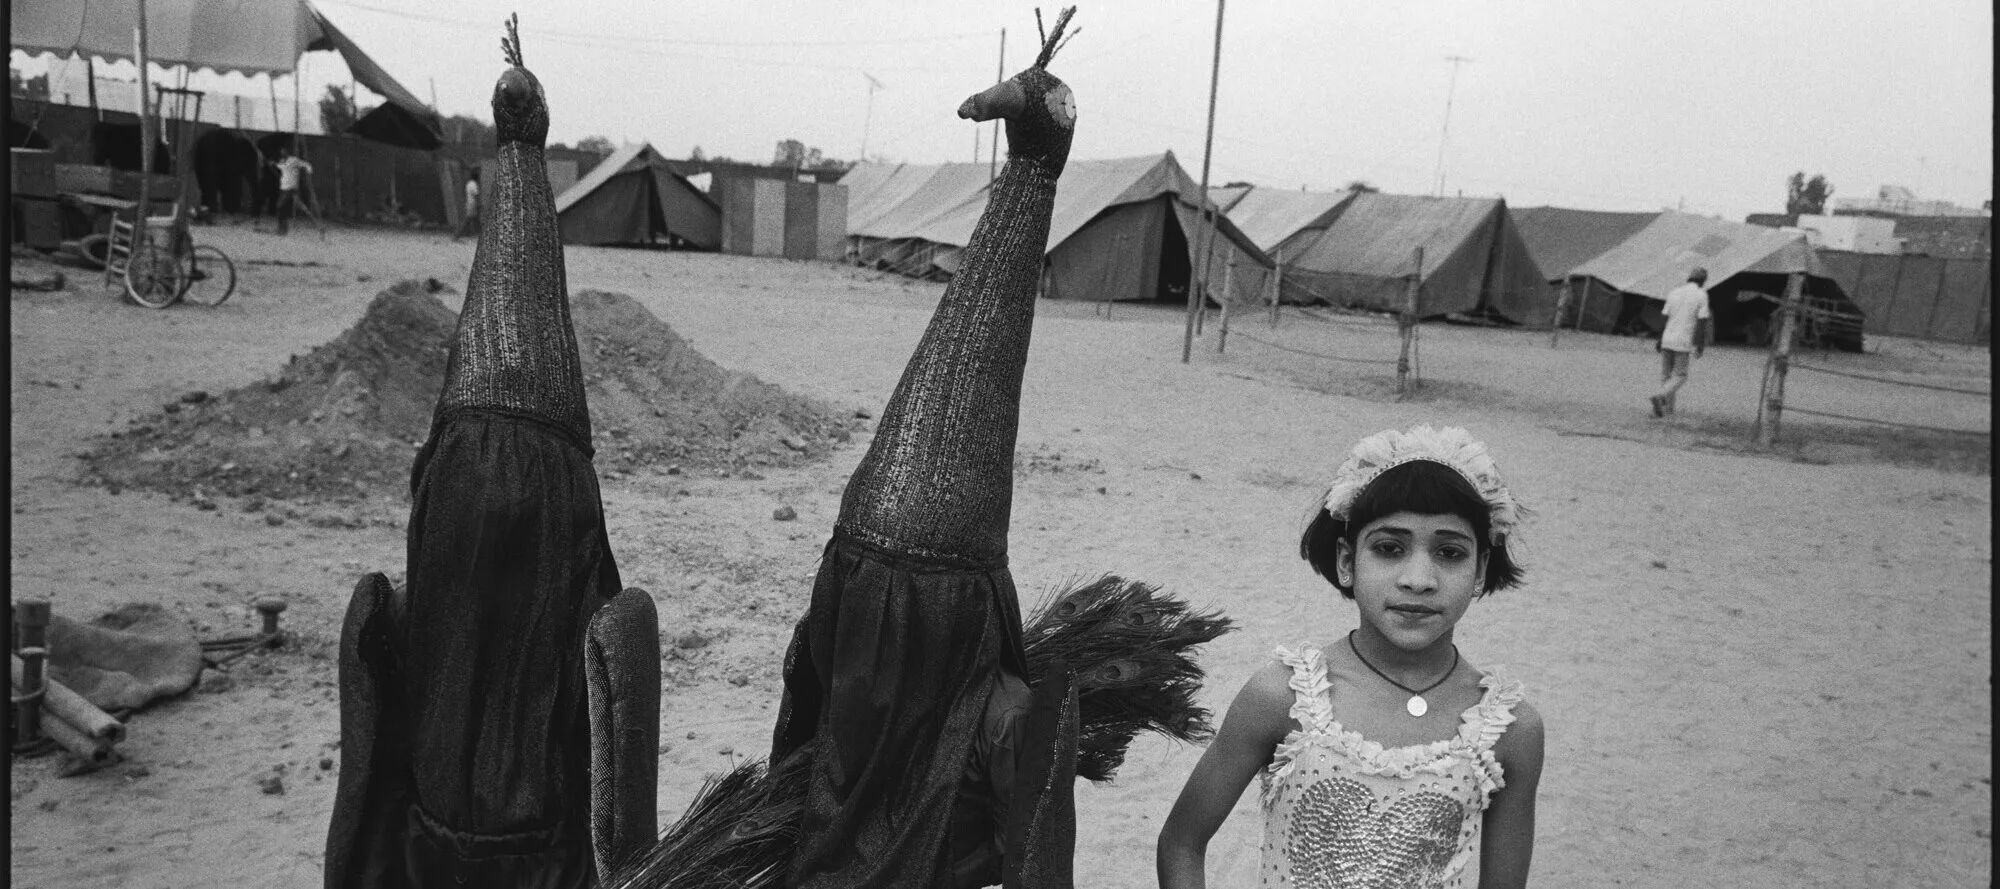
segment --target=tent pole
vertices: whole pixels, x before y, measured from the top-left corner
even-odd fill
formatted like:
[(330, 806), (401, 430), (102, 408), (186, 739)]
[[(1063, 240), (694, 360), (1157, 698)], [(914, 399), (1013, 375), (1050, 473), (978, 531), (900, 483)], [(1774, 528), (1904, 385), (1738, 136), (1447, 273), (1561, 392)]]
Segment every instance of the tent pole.
[(138, 72), (141, 156), (141, 178), (138, 197), (138, 208), (135, 215), (133, 241), (134, 248), (148, 237), (145, 224), (150, 210), (150, 189), (153, 170), (153, 126), (151, 110), (147, 54), (147, 0), (138, 0), (135, 33), (135, 53)]
[(104, 117), (98, 101), (94, 65), (94, 59), (86, 53), (83, 58), (86, 64), (87, 86), (87, 92), (90, 109), (95, 120), (101, 123)]
[[(1217, 13), (1211, 76), (1211, 87), (1199, 199), (1205, 214), (1209, 212), (1212, 205), (1206, 193), (1208, 188), (1217, 92), (1219, 81), (1219, 63), (1225, 0), (1217, 0)], [(1206, 285), (1212, 247), (1210, 240), (1214, 225), (1210, 223), (1196, 236), (1203, 248), (1200, 256), (1201, 276), (1198, 287), (1193, 281), (1188, 288), (1188, 303), (1182, 362), (1187, 363), (1191, 360), (1192, 340), (1195, 335), (1198, 313), (1204, 297), (1199, 290)]]

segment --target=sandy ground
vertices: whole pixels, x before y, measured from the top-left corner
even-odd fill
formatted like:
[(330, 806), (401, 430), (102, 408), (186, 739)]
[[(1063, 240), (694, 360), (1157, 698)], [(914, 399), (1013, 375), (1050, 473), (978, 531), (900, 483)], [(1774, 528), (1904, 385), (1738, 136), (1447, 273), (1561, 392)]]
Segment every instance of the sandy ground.
[[(1763, 356), (1723, 347), (1697, 363), (1678, 418), (1655, 421), (1643, 405), (1658, 364), (1646, 342), (1567, 333), (1553, 350), (1546, 334), (1426, 325), (1422, 335), (1423, 394), (1396, 403), (1391, 368), (1326, 358), (1393, 359), (1394, 328), (1365, 318), (1238, 317), (1223, 356), (1211, 328), (1181, 364), (1181, 315), (1165, 308), (1042, 304), (1025, 391), (1012, 564), (1025, 595), (1077, 575), (1120, 571), (1225, 610), (1242, 628), (1209, 648), (1206, 703), (1220, 710), (1276, 643), (1335, 638), (1353, 625), (1352, 611), (1295, 556), (1300, 518), (1345, 449), (1362, 434), (1424, 420), (1466, 425), (1488, 441), (1515, 488), (1541, 512), (1528, 531), (1528, 585), (1477, 605), (1460, 626), (1466, 658), (1522, 677), (1549, 725), (1534, 871), (1536, 886), (1986, 886), (1991, 870), (1991, 504), (1988, 438), (1872, 433), (1855, 424), (1788, 416), (1774, 455), (1746, 446)], [(125, 601), (160, 601), (206, 637), (251, 628), (255, 595), (285, 595), (295, 645), (207, 676), (197, 691), (134, 716), (118, 767), (60, 779), (52, 757), (12, 763), (10, 873), (19, 887), (318, 887), (338, 734), (333, 642), (356, 575), (403, 566), (403, 540), (395, 521), (333, 528), (308, 504), (202, 511), (164, 495), (75, 485), (75, 451), (191, 388), (218, 391), (252, 382), (353, 324), (370, 297), (399, 277), (436, 277), (462, 287), (473, 249), (438, 235), (346, 230), (287, 239), (227, 226), (198, 231), (239, 259), (242, 290), (221, 309), (130, 307), (83, 273), (68, 292), (11, 294), (12, 588), (83, 620)], [(626, 577), (659, 601), (667, 644), (659, 802), (663, 825), (679, 814), (705, 774), (764, 751), (778, 698), (778, 660), (865, 435), (825, 462), (745, 480), (642, 473), (605, 483), (613, 542)], [(879, 411), (942, 288), (825, 264), (572, 247), (569, 285), (630, 292), (717, 363), (844, 406)], [(1079, 887), (1150, 887), (1153, 837), (1200, 750), (1144, 738), (1110, 787), (1080, 787)], [(1989, 400), (1794, 371), (1793, 404), (1943, 427), (1991, 430)], [(1990, 387), (1990, 352), (1890, 341), (1868, 355), (1813, 356), (1821, 366), (1980, 390)], [(1248, 793), (1210, 850), (1212, 886), (1252, 885), (1261, 819)]]

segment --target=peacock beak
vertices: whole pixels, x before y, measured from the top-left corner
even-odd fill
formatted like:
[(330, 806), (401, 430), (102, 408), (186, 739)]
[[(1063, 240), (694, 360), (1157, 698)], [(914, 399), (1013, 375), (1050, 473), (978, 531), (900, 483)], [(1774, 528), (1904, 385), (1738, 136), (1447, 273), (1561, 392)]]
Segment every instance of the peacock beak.
[(957, 111), (959, 117), (979, 122), (984, 122), (1002, 118), (1014, 118), (1026, 109), (1027, 96), (1018, 84), (1010, 80), (995, 85), (967, 99)]

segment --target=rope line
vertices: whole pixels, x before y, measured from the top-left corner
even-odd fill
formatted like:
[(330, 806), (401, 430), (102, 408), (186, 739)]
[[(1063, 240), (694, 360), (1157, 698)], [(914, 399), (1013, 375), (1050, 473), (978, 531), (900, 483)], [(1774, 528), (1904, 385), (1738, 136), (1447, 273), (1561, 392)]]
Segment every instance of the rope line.
[(1277, 350), (1321, 359), (1361, 364), (1382, 365), (1397, 365), (1397, 360), (1375, 360), (1350, 358), (1319, 353), (1287, 347), (1266, 341), (1244, 333), (1236, 332), (1235, 337), (1254, 342)]
[(1991, 431), (1960, 429), (1897, 422), (1832, 413), (1794, 407), (1788, 404), (1783, 407), (1783, 411), (1795, 413), (1837, 419), (1878, 424), (1888, 426), (1954, 434), (1982, 436), (1991, 436)]
[(1802, 369), (1832, 375), (1916, 388), (1980, 396), (1991, 396), (1991, 392), (1898, 380), (1819, 367), (1794, 361), (1789, 365), (1791, 369)]

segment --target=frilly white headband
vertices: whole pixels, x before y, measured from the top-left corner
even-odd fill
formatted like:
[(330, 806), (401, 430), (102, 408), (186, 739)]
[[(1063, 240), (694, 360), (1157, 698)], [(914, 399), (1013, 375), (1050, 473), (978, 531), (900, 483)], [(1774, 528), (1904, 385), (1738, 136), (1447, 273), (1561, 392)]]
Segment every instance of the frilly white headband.
[(1371, 435), (1358, 442), (1337, 471), (1321, 505), (1332, 518), (1346, 521), (1353, 505), (1369, 484), (1390, 468), (1422, 459), (1448, 466), (1465, 478), (1480, 494), (1489, 508), (1490, 542), (1497, 546), (1516, 540), (1521, 520), (1529, 511), (1507, 489), (1487, 448), (1460, 427), (1435, 428), (1420, 424), (1406, 431), (1388, 430)]

